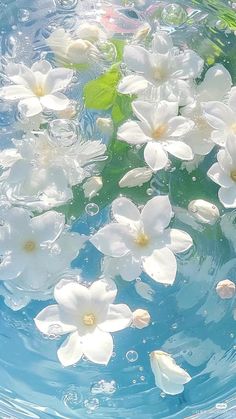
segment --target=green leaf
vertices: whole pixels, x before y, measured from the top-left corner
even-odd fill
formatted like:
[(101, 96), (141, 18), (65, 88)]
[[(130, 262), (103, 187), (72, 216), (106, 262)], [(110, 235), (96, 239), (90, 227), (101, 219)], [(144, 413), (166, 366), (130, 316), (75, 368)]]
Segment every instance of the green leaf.
[(131, 104), (134, 97), (132, 96), (117, 94), (115, 103), (114, 104), (112, 108), (112, 112), (111, 114), (114, 124), (119, 124), (130, 117), (132, 115), (132, 111)]
[(113, 39), (112, 38), (111, 43), (115, 46), (117, 54), (116, 60), (117, 62), (122, 61), (124, 48), (125, 44), (125, 41), (120, 39)]
[(112, 107), (116, 99), (117, 94), (116, 89), (118, 83), (121, 77), (119, 66), (115, 65), (107, 72), (103, 74), (98, 78), (87, 83), (84, 87), (84, 101), (87, 108), (99, 110), (107, 110)]

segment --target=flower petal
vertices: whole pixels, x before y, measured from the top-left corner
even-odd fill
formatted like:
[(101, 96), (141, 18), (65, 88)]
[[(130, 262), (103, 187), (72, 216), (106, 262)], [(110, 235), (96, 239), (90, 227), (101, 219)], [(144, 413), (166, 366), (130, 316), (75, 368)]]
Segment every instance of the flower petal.
[(178, 253), (183, 252), (189, 249), (193, 244), (193, 242), (191, 236), (187, 233), (181, 230), (177, 229), (168, 229), (164, 231), (163, 237), (166, 246), (174, 253)]
[(140, 212), (136, 205), (130, 200), (128, 198), (122, 197), (123, 198), (118, 198), (113, 201), (112, 206), (112, 212), (113, 216), (117, 222), (126, 225), (131, 225), (140, 221)]
[(41, 215), (31, 218), (31, 226), (33, 231), (37, 236), (38, 240), (41, 242), (51, 242), (55, 241), (64, 229), (65, 221), (65, 216), (62, 214), (55, 211), (50, 211)]
[(112, 355), (113, 349), (113, 341), (112, 336), (108, 333), (97, 328), (91, 333), (89, 333), (83, 336), (82, 341), (83, 348), (83, 352), (88, 359), (94, 363), (103, 364), (107, 365)]
[(67, 87), (71, 81), (71, 80), (73, 76), (73, 70), (64, 68), (57, 68), (48, 72), (44, 84), (44, 88), (47, 94), (57, 92)]
[[(60, 309), (59, 305), (50, 305), (43, 309), (34, 319), (36, 326), (43, 334), (50, 335), (50, 334), (61, 335), (69, 333), (75, 331), (76, 329), (75, 325), (66, 322)], [(53, 325), (55, 327), (53, 330)]]
[(145, 146), (144, 153), (144, 157), (145, 161), (150, 168), (151, 168), (153, 172), (157, 172), (157, 171), (162, 169), (167, 165), (168, 161), (168, 156), (166, 152), (162, 147), (160, 144), (154, 142), (150, 142)]
[(119, 257), (123, 256), (129, 252), (129, 248), (127, 247), (127, 243), (130, 239), (130, 235), (127, 231), (127, 226), (113, 223), (108, 225), (107, 225), (99, 230), (90, 240), (95, 247), (102, 253), (108, 256)]
[(101, 329), (106, 332), (115, 332), (123, 329), (127, 327), (129, 327), (132, 322), (132, 313), (130, 309), (127, 305), (123, 304), (110, 304), (109, 309), (107, 313), (106, 319), (103, 322), (99, 323), (99, 329)]
[(33, 95), (33, 93), (26, 87), (22, 85), (11, 85), (9, 86), (5, 86), (0, 89), (0, 97), (1, 99), (12, 100), (17, 100), (27, 98), (31, 98)]
[(149, 58), (150, 54), (147, 50), (140, 46), (136, 46), (128, 45), (130, 46), (125, 46), (124, 51), (123, 59), (125, 63), (131, 70), (142, 73), (145, 73), (149, 64)]
[(218, 195), (221, 202), (224, 206), (226, 208), (236, 208), (236, 185), (233, 185), (233, 186), (229, 188), (225, 188), (221, 187), (219, 190)]
[(0, 265), (0, 280), (6, 281), (7, 280), (11, 280), (16, 278), (24, 271), (25, 265), (25, 260), (22, 255), (20, 255), (15, 252), (10, 252), (5, 255), (3, 255)]
[(31, 71), (35, 72), (39, 72), (43, 74), (47, 74), (52, 68), (51, 64), (47, 61), (46, 60), (42, 60), (37, 62), (36, 62), (32, 65), (31, 70)]
[(231, 90), (228, 103), (230, 107), (233, 111), (235, 114), (236, 112), (236, 90), (235, 85)]
[(148, 83), (145, 79), (144, 77), (137, 75), (131, 75), (124, 77), (119, 83), (117, 89), (118, 92), (122, 94), (132, 94), (139, 93), (146, 89), (148, 87)]
[(78, 312), (82, 312), (87, 310), (91, 305), (91, 298), (90, 294), (89, 289), (82, 285), (77, 282), (63, 279), (55, 286), (54, 293), (54, 297), (57, 302), (62, 310), (63, 310), (63, 314), (67, 312), (73, 321), (73, 325), (75, 320), (77, 320)]
[(162, 54), (166, 54), (170, 50), (173, 48), (173, 44), (171, 36), (166, 32), (162, 31), (159, 31), (154, 34), (152, 44), (153, 51), (156, 53)]
[(92, 305), (96, 304), (97, 305), (98, 304), (102, 306), (106, 306), (109, 304), (113, 303), (116, 297), (117, 293), (117, 288), (115, 282), (111, 280), (100, 280), (93, 282), (89, 289), (90, 290), (91, 300)]
[(46, 95), (41, 97), (40, 100), (41, 105), (49, 109), (58, 110), (58, 111), (66, 109), (69, 104), (69, 99), (63, 94), (59, 92), (57, 93), (52, 94), (48, 94)]
[[(129, 171), (120, 179), (119, 184), (120, 188), (129, 187), (127, 188), (138, 186), (142, 186), (142, 185), (150, 180), (153, 174), (151, 169), (147, 167), (138, 167)], [(0, 157), (0, 164), (1, 162), (1, 155)]]
[(169, 153), (182, 160), (192, 160), (194, 156), (192, 150), (190, 146), (185, 143), (181, 141), (169, 141), (165, 143), (165, 148)]
[(179, 137), (184, 135), (192, 129), (193, 129), (194, 125), (194, 122), (190, 119), (179, 116), (178, 116), (171, 118), (168, 122), (168, 135), (171, 137)]
[(219, 130), (223, 130), (234, 123), (235, 118), (234, 114), (230, 108), (226, 105), (223, 103), (215, 101), (210, 101), (212, 102), (203, 103), (202, 108), (203, 106), (204, 115), (207, 120), (208, 123), (215, 129)]
[(31, 117), (36, 115), (40, 113), (42, 111), (42, 107), (40, 103), (40, 100), (36, 97), (28, 97), (30, 98), (23, 99), (19, 102), (18, 106), (23, 114), (27, 117)]
[(35, 87), (36, 83), (35, 75), (34, 75), (33, 71), (23, 64), (19, 64), (11, 63), (7, 65), (5, 70), (6, 74), (11, 81), (18, 85), (22, 85), (31, 90)]
[(157, 282), (164, 283), (162, 284), (172, 285), (175, 279), (177, 270), (177, 264), (176, 259), (174, 255), (170, 249), (166, 248), (162, 248), (154, 251), (151, 256), (145, 257), (143, 260), (143, 268), (146, 273), (153, 279)]
[(191, 50), (185, 50), (184, 52), (180, 54), (175, 56), (174, 63), (176, 70), (174, 74), (180, 78), (185, 79), (193, 79), (197, 77), (201, 74), (204, 64), (203, 60), (198, 54)]
[(77, 331), (75, 332), (70, 334), (62, 344), (58, 350), (57, 352), (58, 358), (61, 364), (66, 367), (77, 363), (81, 358), (83, 354), (81, 339)]
[(199, 101), (203, 102), (212, 101), (222, 100), (227, 93), (230, 89), (232, 84), (232, 79), (230, 74), (223, 65), (217, 64), (212, 67), (208, 69), (204, 77), (204, 81), (197, 86), (197, 90)]
[(157, 196), (148, 201), (144, 207), (141, 214), (141, 219), (143, 222), (145, 233), (153, 235), (157, 232), (160, 232), (168, 226), (170, 222), (172, 215), (172, 210), (170, 202), (168, 196)]
[(232, 180), (228, 174), (223, 171), (218, 163), (214, 163), (210, 168), (207, 173), (207, 174), (210, 178), (212, 180), (216, 183), (223, 187), (228, 188), (234, 185), (234, 181)]
[(138, 123), (134, 121), (128, 121), (119, 127), (117, 133), (117, 138), (130, 144), (142, 144), (146, 142), (147, 142), (147, 137), (143, 131)]

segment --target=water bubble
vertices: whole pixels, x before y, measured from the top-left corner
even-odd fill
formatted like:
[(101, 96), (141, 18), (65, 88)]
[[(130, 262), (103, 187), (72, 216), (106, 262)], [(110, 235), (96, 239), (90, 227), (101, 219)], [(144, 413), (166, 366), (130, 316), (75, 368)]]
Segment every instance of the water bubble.
[(57, 2), (58, 6), (66, 10), (72, 9), (73, 8), (78, 4), (78, 0), (57, 0)]
[(160, 395), (163, 399), (164, 398), (166, 397), (166, 393), (162, 392), (161, 391)]
[(93, 203), (90, 203), (86, 205), (85, 208), (86, 213), (91, 216), (96, 216), (94, 215), (98, 214), (99, 210), (99, 206), (97, 204)]
[(145, 381), (145, 376), (141, 375), (143, 376), (140, 376), (140, 380), (143, 381)]
[(18, 14), (17, 12), (17, 17), (19, 22), (27, 22), (29, 20), (30, 16), (30, 12), (26, 9), (19, 9)]
[(81, 403), (83, 398), (81, 394), (79, 392), (76, 386), (72, 385), (65, 390), (62, 397), (62, 401), (63, 401), (65, 405), (71, 409), (76, 409), (80, 403)]
[(126, 353), (126, 357), (128, 361), (128, 362), (132, 362), (132, 363), (136, 361), (137, 361), (138, 357), (138, 353), (136, 351), (132, 350), (131, 350)]
[(146, 191), (147, 195), (151, 196), (153, 193), (154, 192), (152, 188), (148, 188)]
[(104, 380), (100, 380), (100, 381), (92, 385), (90, 390), (92, 394), (114, 394), (117, 388), (116, 383), (113, 379), (111, 382), (107, 382)]
[(78, 134), (76, 125), (71, 121), (69, 121), (65, 119), (56, 119), (50, 122), (49, 121), (48, 129), (48, 133), (51, 141), (55, 144), (62, 147), (70, 147), (74, 144), (75, 144), (78, 138)]
[(57, 324), (53, 324), (48, 327), (48, 334), (49, 339), (57, 339), (61, 335), (63, 331), (61, 325)]
[(220, 30), (224, 30), (227, 29), (227, 23), (225, 21), (219, 20), (215, 23), (215, 27)]
[(186, 22), (188, 15), (185, 9), (178, 4), (173, 3), (168, 5), (164, 8), (162, 12), (161, 17), (164, 23), (168, 25), (179, 26)]
[(171, 328), (175, 330), (176, 329), (178, 328), (178, 324), (177, 323), (173, 323), (171, 326)]
[(89, 411), (93, 411), (97, 409), (99, 407), (99, 403), (100, 404), (98, 399), (96, 398), (90, 398), (92, 399), (87, 399), (84, 401), (84, 405)]
[(227, 408), (227, 403), (217, 403), (215, 406), (216, 409), (222, 410)]

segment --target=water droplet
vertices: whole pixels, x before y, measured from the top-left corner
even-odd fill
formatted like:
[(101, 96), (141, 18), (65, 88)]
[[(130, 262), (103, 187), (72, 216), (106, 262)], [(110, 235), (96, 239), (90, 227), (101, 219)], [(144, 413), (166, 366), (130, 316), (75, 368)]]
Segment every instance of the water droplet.
[(160, 395), (163, 399), (164, 398), (166, 397), (166, 393), (162, 392), (161, 391)]
[(152, 188), (148, 188), (146, 191), (147, 195), (151, 196), (153, 193), (153, 189)]
[(230, 333), (230, 338), (234, 338), (234, 334), (232, 333)]
[(73, 8), (77, 5), (78, 1), (79, 0), (57, 0), (57, 2), (58, 6), (66, 10), (72, 9)]
[(137, 361), (138, 357), (138, 353), (136, 351), (132, 350), (131, 350), (126, 353), (126, 357), (129, 362), (133, 362)]
[(75, 144), (78, 138), (78, 134), (76, 125), (71, 121), (64, 119), (56, 119), (54, 120), (49, 122), (48, 129), (49, 138), (55, 145), (63, 147), (70, 147), (74, 144)]
[(99, 407), (99, 403), (100, 404), (98, 399), (96, 398), (89, 398), (91, 399), (87, 399), (84, 401), (84, 405), (89, 411), (93, 411), (95, 410)]
[(30, 18), (30, 14), (28, 10), (26, 9), (19, 9), (18, 14), (17, 12), (17, 17), (19, 22), (27, 22), (29, 19)]
[(188, 16), (187, 13), (184, 8), (177, 4), (173, 3), (168, 5), (164, 8), (162, 12), (161, 17), (164, 23), (168, 25), (179, 26), (186, 22)]
[(86, 213), (91, 216), (96, 216), (94, 215), (98, 214), (99, 210), (99, 206), (97, 204), (93, 203), (90, 203), (86, 205), (85, 208)]
[(100, 381), (92, 385), (90, 390), (92, 394), (114, 394), (117, 388), (116, 383), (113, 379), (111, 382), (107, 382), (104, 380), (100, 380)]
[(48, 338), (52, 340), (55, 339), (59, 338), (63, 331), (61, 325), (57, 324), (53, 324), (48, 327), (48, 336), (49, 334)]
[(222, 410), (227, 408), (227, 403), (217, 403), (215, 406), (216, 409)]
[(143, 376), (140, 376), (140, 380), (143, 381), (145, 381), (145, 376), (141, 375)]
[(215, 27), (220, 30), (224, 30), (227, 29), (227, 23), (225, 21), (219, 20), (215, 23)]
[(177, 329), (178, 328), (178, 324), (177, 323), (173, 323), (171, 326), (172, 329)]
[(83, 399), (82, 395), (80, 394), (77, 387), (73, 385), (71, 385), (64, 391), (62, 396), (62, 400), (65, 405), (71, 409), (76, 409)]

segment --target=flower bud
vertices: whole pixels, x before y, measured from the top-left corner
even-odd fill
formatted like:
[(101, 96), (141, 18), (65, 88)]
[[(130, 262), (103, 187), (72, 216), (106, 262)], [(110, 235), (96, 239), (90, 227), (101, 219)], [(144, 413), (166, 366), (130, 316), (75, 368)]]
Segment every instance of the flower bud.
[(138, 28), (138, 29), (134, 35), (134, 40), (139, 41), (137, 42), (144, 40), (147, 36), (149, 33), (151, 29), (150, 25), (146, 22)]
[(194, 200), (189, 203), (188, 208), (189, 213), (198, 221), (204, 224), (210, 224), (212, 225), (219, 219), (220, 215), (218, 208), (213, 204), (207, 201), (200, 199), (196, 200)]
[(90, 178), (83, 184), (82, 188), (83, 187), (85, 197), (89, 199), (93, 198), (102, 187), (103, 185), (102, 178), (97, 176), (95, 176)]
[(119, 185), (121, 188), (125, 187), (129, 187), (142, 186), (142, 185), (150, 180), (152, 176), (152, 171), (150, 168), (144, 167), (139, 167), (141, 168), (136, 168), (131, 170), (125, 174), (119, 182)]
[(234, 282), (231, 281), (227, 279), (226, 279), (219, 282), (216, 287), (216, 291), (218, 295), (221, 299), (231, 299), (235, 294), (236, 288)]
[(97, 42), (100, 40), (105, 40), (106, 38), (105, 32), (101, 29), (98, 25), (85, 22), (80, 25), (76, 32), (76, 34), (79, 38), (93, 42), (91, 43)]
[(96, 124), (97, 128), (99, 129), (101, 133), (105, 134), (110, 136), (113, 132), (114, 126), (113, 128), (113, 123), (111, 118), (103, 118), (99, 117), (98, 119), (97, 117)]
[(148, 326), (150, 322), (151, 318), (149, 313), (147, 310), (139, 309), (138, 309), (133, 312), (133, 317), (132, 326), (136, 328), (141, 329)]

